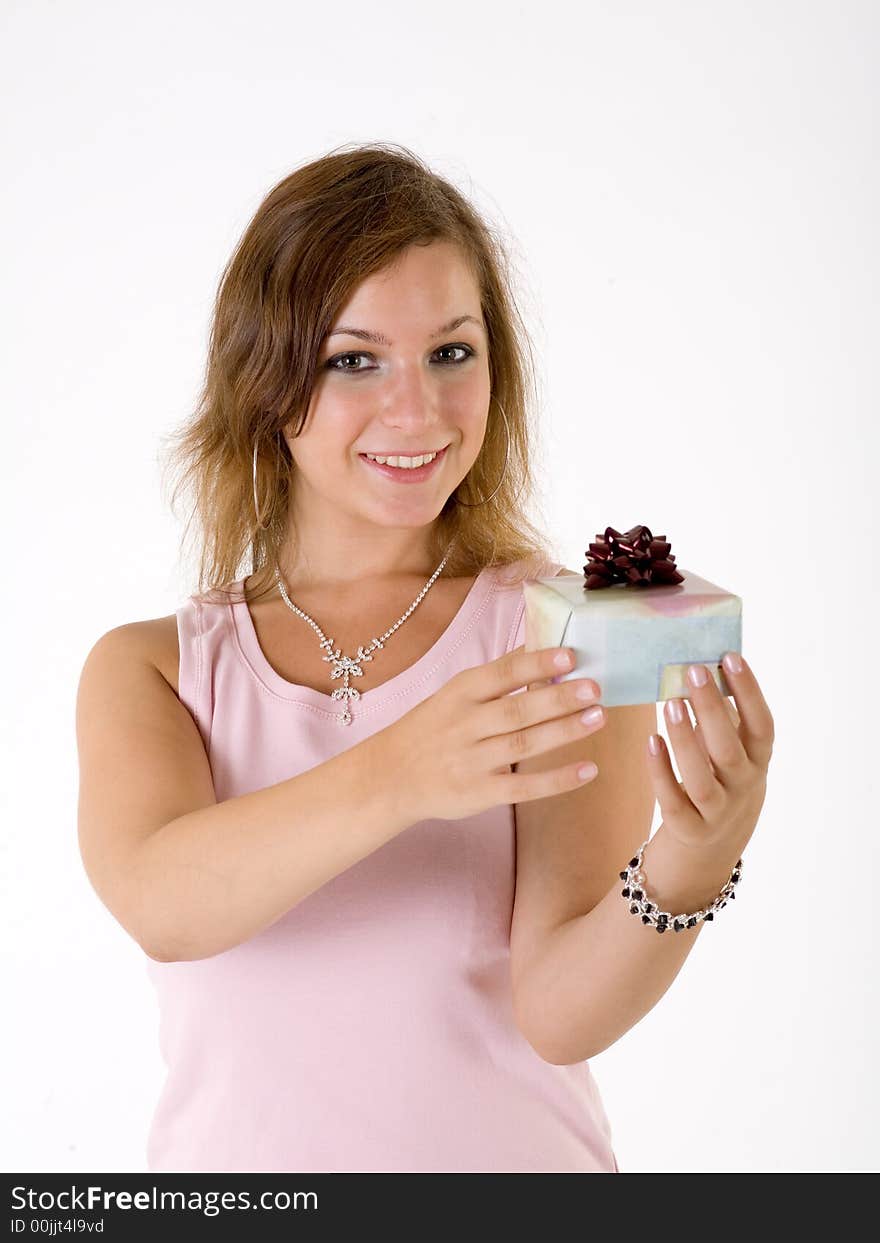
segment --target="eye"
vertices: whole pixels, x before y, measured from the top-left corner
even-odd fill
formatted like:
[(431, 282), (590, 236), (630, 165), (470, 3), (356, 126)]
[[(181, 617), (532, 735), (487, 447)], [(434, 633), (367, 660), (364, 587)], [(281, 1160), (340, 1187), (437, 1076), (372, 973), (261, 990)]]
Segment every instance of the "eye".
[[(371, 369), (357, 366), (339, 365), (344, 360), (372, 358), (371, 354), (358, 351), (348, 351), (331, 357), (325, 364), (326, 369), (333, 371), (356, 373), (367, 371)], [(471, 347), (460, 344), (439, 346), (435, 354), (457, 350), (465, 352), (463, 358), (441, 361), (442, 366), (458, 366), (465, 362), (476, 353)]]
[(347, 371), (358, 371), (363, 369), (361, 368), (347, 366), (341, 367), (338, 364), (344, 360), (355, 359), (369, 357), (369, 355), (353, 352), (346, 352), (346, 353), (335, 356), (327, 361), (325, 365), (328, 370)]
[(463, 350), (465, 353), (465, 357), (457, 360), (449, 360), (454, 364), (461, 363), (465, 361), (470, 357), (474, 355), (474, 351), (470, 347), (462, 345), (446, 345), (438, 349), (437, 353), (449, 350)]

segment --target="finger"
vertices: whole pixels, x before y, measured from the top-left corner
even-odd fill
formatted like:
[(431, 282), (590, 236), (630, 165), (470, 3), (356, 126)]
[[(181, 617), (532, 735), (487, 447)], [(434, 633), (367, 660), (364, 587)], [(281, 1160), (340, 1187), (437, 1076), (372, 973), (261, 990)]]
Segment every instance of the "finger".
[[(571, 671), (574, 665), (572, 649), (561, 647), (550, 647), (527, 652), (522, 645), (497, 659), (465, 671), (459, 675), (473, 691), (476, 701), (485, 703), (505, 695), (525, 688), (528, 684), (547, 681)], [(567, 656), (567, 664), (560, 666), (556, 662), (560, 655)]]
[(494, 775), (489, 779), (498, 792), (494, 800), (499, 804), (518, 804), (569, 792), (586, 785), (598, 775), (598, 767), (592, 761), (584, 761), (582, 757), (576, 761), (560, 767), (521, 772), (516, 764), (513, 770)]
[[(690, 666), (687, 679), (690, 705), (700, 729), (703, 747), (704, 759), (708, 758), (715, 777), (724, 786), (732, 787), (742, 782), (751, 772), (751, 763), (726, 705), (726, 697), (721, 694), (715, 682), (703, 664)], [(695, 671), (702, 674), (706, 681), (701, 685), (695, 685), (690, 675)]]
[(649, 773), (663, 822), (669, 824), (674, 823), (679, 830), (687, 826), (694, 827), (701, 826), (700, 816), (682, 783), (677, 780), (673, 769), (669, 752), (662, 735), (656, 733), (650, 736), (656, 740), (657, 754), (648, 745), (648, 757)]
[[(715, 769), (699, 720), (694, 723), (694, 731), (701, 749), (707, 760), (712, 765), (713, 773)], [(727, 697), (723, 697), (722, 701), (734, 728), (739, 733), (740, 721), (739, 715), (732, 701)]]
[[(673, 699), (666, 702), (664, 714), (671, 746), (688, 796), (697, 810), (704, 819), (708, 819), (724, 793), (707, 757), (700, 748), (685, 705), (681, 699)], [(680, 707), (680, 720), (675, 720), (676, 704)]]
[(715, 771), (710, 752), (704, 736), (701, 724), (697, 721), (694, 726), (694, 733), (701, 751), (714, 774)]
[[(584, 712), (597, 707), (601, 698), (600, 687), (591, 679), (567, 679), (557, 684), (529, 685), (529, 693), (503, 696), (489, 703), (477, 705), (470, 716), (475, 741), (494, 740), (503, 748), (521, 749), (524, 756), (544, 749), (545, 739), (559, 736), (559, 744), (568, 740), (582, 738), (584, 729), (592, 723), (580, 720)], [(600, 711), (600, 718), (604, 721), (604, 713)]]
[(753, 762), (766, 767), (772, 754), (775, 732), (774, 721), (754, 673), (742, 655), (737, 653), (730, 653), (738, 656), (742, 669), (738, 674), (724, 665), (725, 676), (735, 698), (740, 718), (740, 736), (745, 752)]

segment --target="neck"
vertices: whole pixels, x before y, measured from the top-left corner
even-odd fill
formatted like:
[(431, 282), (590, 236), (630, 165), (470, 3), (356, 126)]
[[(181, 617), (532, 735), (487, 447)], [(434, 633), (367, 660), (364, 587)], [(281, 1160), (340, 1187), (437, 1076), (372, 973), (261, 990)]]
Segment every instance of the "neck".
[(390, 586), (399, 583), (426, 582), (435, 572), (452, 549), (450, 545), (437, 556), (417, 548), (391, 561), (381, 556), (363, 557), (351, 561), (310, 557), (301, 549), (292, 554), (285, 548), (278, 556), (278, 566), (288, 590), (307, 590), (346, 591), (368, 582), (373, 589), (382, 584)]

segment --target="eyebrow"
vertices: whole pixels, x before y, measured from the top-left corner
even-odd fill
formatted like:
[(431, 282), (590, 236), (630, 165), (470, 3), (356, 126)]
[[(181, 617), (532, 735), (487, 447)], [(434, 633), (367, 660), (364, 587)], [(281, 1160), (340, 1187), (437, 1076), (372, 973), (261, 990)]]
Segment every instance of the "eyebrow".
[[(344, 334), (354, 336), (372, 343), (389, 346), (392, 344), (383, 334), (371, 331), (348, 326), (339, 326), (326, 335), (329, 337)], [(468, 322), (475, 323), (478, 327), (486, 328), (482, 321), (469, 314), (465, 314), (457, 317), (442, 326), (433, 334), (432, 339), (436, 339), (441, 336), (453, 331), (463, 323)]]

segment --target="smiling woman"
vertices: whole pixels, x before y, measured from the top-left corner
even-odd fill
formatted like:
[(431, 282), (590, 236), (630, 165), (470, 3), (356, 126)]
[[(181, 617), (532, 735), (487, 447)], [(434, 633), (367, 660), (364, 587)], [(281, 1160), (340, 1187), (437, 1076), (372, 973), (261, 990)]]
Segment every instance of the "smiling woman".
[[(204, 388), (197, 409), (168, 440), (167, 465), (177, 475), (171, 505), (187, 492), (193, 501), (186, 532), (198, 537), (198, 593), (228, 595), (244, 555), (253, 569), (241, 588), (250, 603), (275, 594), (277, 566), (291, 590), (339, 586), (349, 577), (388, 581), (403, 572), (426, 579), (448, 552), (443, 577), (472, 578), (484, 565), (513, 566), (522, 580), (545, 558), (548, 540), (526, 515), (536, 501), (533, 465), (535, 386), (531, 346), (513, 297), (509, 261), (496, 234), (458, 190), (404, 149), (385, 144), (334, 153), (285, 178), (267, 195), (227, 266), (217, 298)], [(407, 490), (384, 488), (404, 473), (367, 465), (361, 455), (414, 457), (442, 449), (446, 452), (435, 469), (407, 476)], [(254, 515), (252, 472), (260, 507)]]
[[(559, 570), (525, 512), (533, 496), (530, 353), (496, 234), (457, 190), (405, 149), (378, 145), (332, 153), (292, 173), (267, 194), (225, 270), (215, 307), (204, 391), (171, 456), (191, 494), (201, 542), (198, 587), (170, 617), (122, 626), (98, 639), (83, 669), (77, 708), (81, 853), (97, 893), (144, 950), (158, 999), (167, 1076), (146, 1146), (150, 1171), (447, 1172), (610, 1172), (617, 1169), (608, 1121), (588, 1064), (554, 1065), (531, 1023), (521, 1025), (512, 983), (510, 932), (517, 883), (515, 807), (581, 784), (573, 763), (524, 776), (510, 765), (585, 732), (578, 716), (528, 689), (548, 654), (522, 652), (523, 581)], [(520, 867), (525, 889), (516, 933), (523, 953), (535, 920), (535, 833)]]

